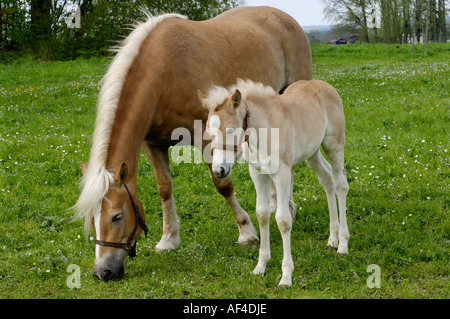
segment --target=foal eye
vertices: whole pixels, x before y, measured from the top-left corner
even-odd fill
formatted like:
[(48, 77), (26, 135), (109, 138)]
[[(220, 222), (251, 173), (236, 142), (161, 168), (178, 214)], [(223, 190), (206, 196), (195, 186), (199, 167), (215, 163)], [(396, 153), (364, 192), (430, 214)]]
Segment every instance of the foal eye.
[(112, 218), (112, 222), (114, 223), (119, 221), (123, 216), (123, 212), (122, 212), (120, 213), (119, 213), (113, 216)]

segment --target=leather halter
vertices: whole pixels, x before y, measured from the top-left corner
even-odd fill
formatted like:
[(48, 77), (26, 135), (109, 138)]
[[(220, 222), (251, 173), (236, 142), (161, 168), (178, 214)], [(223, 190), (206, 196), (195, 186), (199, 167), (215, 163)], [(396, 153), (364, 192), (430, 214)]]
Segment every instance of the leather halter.
[(125, 189), (126, 189), (134, 209), (136, 221), (135, 225), (132, 231), (127, 240), (128, 241), (124, 243), (112, 242), (108, 242), (94, 239), (95, 244), (102, 246), (125, 249), (124, 250), (128, 251), (128, 255), (133, 259), (136, 255), (136, 248), (137, 238), (134, 245), (131, 244), (133, 240), (139, 224), (145, 233), (145, 236), (147, 236), (148, 230), (145, 220), (140, 214), (138, 205), (136, 203), (127, 185), (124, 184)]
[(212, 145), (212, 150), (216, 149), (223, 150), (235, 151), (239, 152), (237, 156), (236, 161), (240, 161), (239, 160), (243, 153), (242, 147), (242, 143), (245, 141), (247, 144), (251, 152), (251, 150), (249, 142), (250, 131), (248, 132), (247, 133), (249, 125), (248, 124), (250, 116), (250, 113), (247, 106), (246, 107), (246, 114), (243, 120), (242, 128), (242, 132), (239, 141), (237, 145), (233, 144), (234, 145), (225, 144), (217, 142), (213, 142)]

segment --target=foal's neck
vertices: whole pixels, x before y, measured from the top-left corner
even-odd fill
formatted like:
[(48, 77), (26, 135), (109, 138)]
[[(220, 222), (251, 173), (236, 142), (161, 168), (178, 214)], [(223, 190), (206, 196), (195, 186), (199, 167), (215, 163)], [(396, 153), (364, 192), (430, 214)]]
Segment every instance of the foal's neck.
[(245, 108), (241, 108), (240, 112), (240, 116), (244, 119), (246, 114), (247, 109), (250, 113), (250, 116), (248, 120), (248, 127), (254, 129), (257, 131), (261, 128), (270, 128), (270, 119), (274, 110), (274, 104), (271, 97), (267, 97), (269, 98), (262, 99), (256, 102), (252, 101), (247, 101), (246, 104), (247, 108)]

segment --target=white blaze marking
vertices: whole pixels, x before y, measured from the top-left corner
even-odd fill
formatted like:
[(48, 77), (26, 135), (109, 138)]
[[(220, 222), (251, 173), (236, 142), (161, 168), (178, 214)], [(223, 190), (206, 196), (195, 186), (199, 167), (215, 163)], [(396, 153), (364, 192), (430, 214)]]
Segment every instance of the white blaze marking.
[(212, 115), (210, 118), (209, 125), (210, 133), (217, 138), (219, 127), (220, 129), (221, 121), (218, 115)]
[[(94, 215), (94, 222), (96, 238), (98, 240), (100, 240), (100, 224), (101, 210), (101, 206), (100, 209)], [(100, 245), (97, 245), (96, 243), (96, 247), (95, 254), (96, 258), (99, 258), (99, 253)]]

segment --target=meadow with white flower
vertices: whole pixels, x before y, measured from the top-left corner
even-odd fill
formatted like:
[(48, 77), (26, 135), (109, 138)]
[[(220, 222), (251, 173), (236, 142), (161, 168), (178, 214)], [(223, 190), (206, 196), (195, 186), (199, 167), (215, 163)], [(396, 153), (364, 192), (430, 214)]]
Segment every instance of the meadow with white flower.
[[(282, 250), (281, 238), (274, 220), (271, 229), (272, 258), (263, 277), (249, 274), (257, 262), (258, 248), (241, 248), (236, 244), (237, 230), (227, 204), (214, 188), (206, 164), (172, 163), (174, 195), (181, 226), (181, 247), (175, 251), (156, 253), (154, 248), (162, 233), (162, 213), (152, 169), (144, 153), (141, 154), (138, 179), (138, 195), (145, 209), (149, 235), (138, 240), (137, 258), (126, 260), (126, 276), (120, 281), (102, 283), (92, 276), (94, 257), (93, 234), (83, 234), (82, 221), (72, 221), (71, 206), (78, 200), (79, 161), (88, 161), (100, 83), (110, 59), (96, 59), (39, 63), (28, 60), (13, 64), (0, 64), (0, 298), (449, 298), (450, 243), (449, 178), (450, 45), (429, 43), (427, 56), (412, 57), (412, 47), (408, 45), (356, 45), (342, 46), (312, 45), (314, 78), (323, 80), (335, 86), (343, 100), (346, 117), (346, 168), (350, 189), (347, 200), (350, 237), (348, 257), (341, 257), (326, 249), (329, 221), (326, 196), (313, 171), (302, 163), (296, 170), (294, 180), (294, 200), (297, 205), (297, 218), (292, 230), (292, 254), (295, 265), (292, 288), (277, 289)], [(238, 200), (257, 226), (255, 214), (255, 193), (246, 164), (235, 165), (232, 176)], [(68, 268), (73, 263), (81, 268), (81, 287), (72, 289), (67, 286)], [(367, 266), (377, 264), (381, 271), (381, 288), (369, 288)]]

